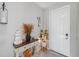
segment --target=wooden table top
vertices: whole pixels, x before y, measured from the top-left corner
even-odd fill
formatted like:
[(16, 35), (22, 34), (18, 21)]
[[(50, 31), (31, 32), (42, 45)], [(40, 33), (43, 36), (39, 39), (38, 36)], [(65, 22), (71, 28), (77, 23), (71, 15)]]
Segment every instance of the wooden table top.
[(13, 43), (13, 47), (15, 48), (19, 48), (25, 45), (29, 44), (38, 40), (39, 39), (35, 39), (29, 42), (25, 42), (27, 41), (25, 40), (24, 39), (22, 43), (17, 45)]

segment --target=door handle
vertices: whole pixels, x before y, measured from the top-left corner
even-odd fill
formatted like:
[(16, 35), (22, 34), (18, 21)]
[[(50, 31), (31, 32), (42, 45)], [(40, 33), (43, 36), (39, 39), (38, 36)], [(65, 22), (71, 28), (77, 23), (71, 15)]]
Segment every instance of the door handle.
[(68, 40), (68, 35), (69, 37), (68, 33), (65, 34), (66, 38), (64, 39)]

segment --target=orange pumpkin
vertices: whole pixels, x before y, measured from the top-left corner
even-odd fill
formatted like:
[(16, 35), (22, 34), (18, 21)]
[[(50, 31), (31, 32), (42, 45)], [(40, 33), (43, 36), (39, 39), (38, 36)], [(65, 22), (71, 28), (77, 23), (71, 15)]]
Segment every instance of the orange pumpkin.
[(31, 57), (32, 55), (32, 51), (28, 49), (23, 52), (24, 57)]

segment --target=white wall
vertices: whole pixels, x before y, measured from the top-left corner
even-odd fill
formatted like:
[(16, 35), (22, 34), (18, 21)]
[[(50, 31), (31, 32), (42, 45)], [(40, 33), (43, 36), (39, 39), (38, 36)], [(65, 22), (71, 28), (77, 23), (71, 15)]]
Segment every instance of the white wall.
[(71, 56), (74, 56), (72, 57), (77, 56), (77, 3), (71, 3), (70, 14), (70, 52)]
[(12, 2), (8, 3), (10, 2), (6, 3), (8, 11), (8, 24), (0, 24), (0, 56), (3, 57), (1, 56), (5, 57), (4, 56), (8, 57), (9, 56), (13, 56), (13, 48), (12, 43), (13, 45), (14, 35), (16, 30), (23, 22), (26, 23), (33, 23), (35, 27), (34, 33), (33, 33), (36, 37), (39, 31), (39, 29), (36, 24), (37, 24), (37, 20), (36, 22), (38, 16), (42, 17), (41, 18), (42, 21), (43, 19), (42, 20), (43, 16), (42, 18), (43, 13), (42, 15), (42, 9), (39, 8), (34, 4), (30, 2), (31, 3), (27, 2), (29, 3), (17, 3), (13, 2), (15, 3)]
[[(79, 44), (77, 46), (77, 43), (79, 43), (79, 42), (77, 42), (77, 3), (64, 3), (64, 2), (53, 5), (49, 9), (45, 9), (46, 11), (45, 13), (47, 13), (47, 15), (48, 17), (45, 17), (48, 18), (48, 20), (51, 19), (49, 18), (49, 14), (48, 13), (49, 13), (49, 10), (55, 9), (66, 5), (70, 5), (70, 54), (71, 56), (77, 56), (77, 53), (79, 49), (78, 49), (78, 46)], [(49, 30), (49, 36), (53, 32)], [(50, 39), (49, 39), (49, 43), (52, 44), (52, 43), (50, 43)], [(47, 23), (44, 24), (44, 25), (47, 25)], [(46, 22), (49, 22), (46, 20)], [(49, 26), (48, 26), (48, 29), (49, 29)], [(51, 45), (51, 48), (52, 48), (52, 45)], [(51, 25), (52, 26), (52, 24)], [(79, 17), (79, 16), (78, 17)], [(45, 19), (44, 19), (45, 20)], [(78, 50), (77, 50), (78, 49)]]
[(48, 14), (47, 10), (43, 10), (43, 14), (44, 12), (43, 17), (43, 27), (44, 29), (48, 29), (48, 15), (46, 14)]
[(77, 3), (77, 56), (79, 56), (79, 3)]

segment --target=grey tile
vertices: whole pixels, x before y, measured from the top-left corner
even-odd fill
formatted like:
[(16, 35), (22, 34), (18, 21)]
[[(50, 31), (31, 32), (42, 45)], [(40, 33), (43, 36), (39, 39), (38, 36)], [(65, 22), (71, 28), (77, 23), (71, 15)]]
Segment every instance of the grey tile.
[(42, 51), (32, 57), (65, 57), (63, 55), (56, 53), (52, 51), (48, 50), (47, 53), (43, 52)]

